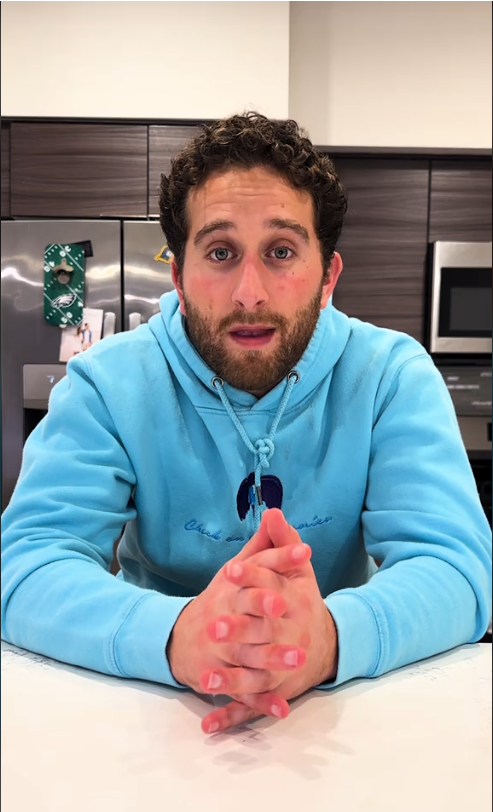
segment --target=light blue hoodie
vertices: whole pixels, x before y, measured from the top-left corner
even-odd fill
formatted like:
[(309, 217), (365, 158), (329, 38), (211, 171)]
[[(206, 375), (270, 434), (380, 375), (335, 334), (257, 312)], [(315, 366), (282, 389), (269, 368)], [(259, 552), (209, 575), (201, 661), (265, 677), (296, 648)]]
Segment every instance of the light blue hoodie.
[[(22, 647), (102, 672), (176, 685), (166, 660), (165, 647), (176, 619), (189, 600), (205, 588), (219, 568), (238, 552), (254, 531), (253, 509), (241, 520), (236, 499), (241, 484), (254, 469), (254, 458), (211, 383), (213, 374), (188, 341), (175, 292), (162, 296), (161, 312), (137, 330), (106, 339), (68, 363), (66, 376), (52, 391), (48, 415), (28, 438), (19, 483), (3, 519), (2, 560), (2, 637)], [(425, 350), (410, 337), (346, 317), (330, 305), (322, 312), (314, 335), (296, 370), (300, 379), (293, 387), (273, 441), (276, 448), (265, 473), (279, 478), (283, 489), (282, 511), (313, 551), (312, 561), (321, 592), (335, 621), (339, 638), (339, 676), (328, 688), (356, 677), (371, 677), (484, 636), (491, 612), (491, 538), (445, 384)], [(225, 385), (224, 391), (251, 442), (267, 437), (286, 388), (286, 380), (260, 399)], [(126, 526), (119, 550), (120, 576), (109, 574), (113, 545)], [(373, 558), (383, 563), (374, 575)]]

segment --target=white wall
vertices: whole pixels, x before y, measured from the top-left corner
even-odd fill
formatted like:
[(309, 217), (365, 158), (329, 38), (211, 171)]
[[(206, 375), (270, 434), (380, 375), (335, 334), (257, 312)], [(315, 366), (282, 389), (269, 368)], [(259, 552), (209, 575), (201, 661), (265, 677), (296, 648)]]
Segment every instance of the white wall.
[(492, 140), (491, 33), (491, 2), (291, 2), (289, 114), (307, 128), (313, 141), (320, 145), (471, 148), (490, 148)]
[(214, 118), (252, 107), (272, 117), (293, 117), (307, 128), (314, 142), (321, 145), (476, 148), (491, 148), (491, 2), (265, 2), (209, 2), (23, 2), (3, 0), (2, 7), (2, 116), (27, 116), (155, 118)]
[(1, 3), (2, 25), (1, 43), (2, 91), (2, 116), (114, 117), (137, 118), (215, 118), (248, 108), (255, 108), (272, 117), (286, 118), (288, 110), (289, 30), (289, 2), (7, 2)]

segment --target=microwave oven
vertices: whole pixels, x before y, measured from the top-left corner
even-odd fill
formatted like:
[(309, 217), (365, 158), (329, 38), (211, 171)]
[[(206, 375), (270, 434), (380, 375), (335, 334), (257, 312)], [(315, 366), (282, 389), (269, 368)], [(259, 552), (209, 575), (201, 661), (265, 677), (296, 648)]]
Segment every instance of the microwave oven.
[(438, 241), (430, 246), (430, 265), (428, 315), (427, 323), (428, 331), (428, 349), (431, 354), (451, 354), (460, 356), (467, 354), (492, 354), (492, 242), (448, 242)]

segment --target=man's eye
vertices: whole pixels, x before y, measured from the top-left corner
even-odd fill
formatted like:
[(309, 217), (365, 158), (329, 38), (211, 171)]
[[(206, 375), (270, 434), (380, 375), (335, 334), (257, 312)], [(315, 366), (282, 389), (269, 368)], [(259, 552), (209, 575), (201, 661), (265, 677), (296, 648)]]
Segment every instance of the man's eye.
[(273, 251), (274, 258), (280, 260), (290, 259), (294, 252), (286, 246), (277, 246)]
[(217, 262), (223, 262), (230, 259), (230, 253), (229, 249), (223, 247), (219, 247), (212, 250), (208, 255), (211, 260)]

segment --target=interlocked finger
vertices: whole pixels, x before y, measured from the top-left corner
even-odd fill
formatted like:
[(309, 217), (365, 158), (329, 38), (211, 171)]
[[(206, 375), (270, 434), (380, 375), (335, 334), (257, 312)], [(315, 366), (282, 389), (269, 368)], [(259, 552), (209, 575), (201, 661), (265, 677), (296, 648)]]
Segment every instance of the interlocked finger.
[(243, 588), (238, 591), (235, 601), (234, 608), (235, 613), (239, 615), (250, 615), (258, 617), (279, 618), (286, 612), (287, 608), (286, 602), (283, 596), (277, 592), (266, 589), (254, 588)]
[[(252, 563), (253, 558), (247, 561), (239, 562), (235, 559), (228, 562), (224, 568), (224, 574), (229, 581), (237, 586), (245, 586), (269, 589), (275, 591), (279, 589), (282, 584), (282, 579), (281, 575), (271, 569)], [(278, 551), (272, 550), (275, 554)]]
[(209, 713), (202, 721), (202, 731), (210, 734), (243, 724), (262, 715), (268, 715), (277, 718), (285, 718), (289, 713), (289, 705), (285, 700), (274, 694), (267, 693), (263, 694), (239, 695), (234, 697), (234, 701), (221, 708)]
[[(255, 564), (258, 566), (265, 567), (280, 574), (284, 574), (303, 567), (310, 560), (312, 551), (309, 545), (299, 541), (280, 547), (274, 547), (254, 554), (247, 561), (241, 563)], [(292, 531), (296, 536), (296, 531)]]
[(202, 721), (201, 726), (204, 733), (212, 734), (218, 732), (237, 726), (258, 717), (261, 713), (240, 702), (234, 701), (227, 705), (207, 715)]
[(219, 643), (234, 643), (265, 644), (269, 643), (290, 644), (294, 645), (297, 641), (298, 629), (292, 620), (284, 617), (278, 618), (255, 617), (247, 615), (234, 615), (219, 615), (207, 625), (207, 633), (210, 640)]
[(269, 692), (261, 694), (236, 694), (231, 697), (234, 701), (243, 703), (257, 713), (278, 718), (285, 718), (289, 713), (289, 705), (287, 701), (277, 693)]
[(224, 694), (229, 695), (243, 693), (262, 693), (274, 691), (282, 683), (282, 675), (278, 672), (240, 667), (216, 668), (212, 670), (207, 670), (202, 673), (199, 681), (201, 689), (205, 694)]
[(304, 665), (306, 661), (306, 652), (302, 647), (285, 645), (265, 645), (231, 644), (221, 647), (221, 658), (232, 665), (255, 669), (263, 669), (269, 671), (291, 671)]
[(311, 548), (306, 544), (297, 543), (278, 548), (273, 548), (257, 553), (245, 561), (232, 560), (225, 566), (225, 576), (233, 583), (239, 585), (275, 588), (280, 581), (276, 574), (280, 575), (302, 569), (311, 558)]

